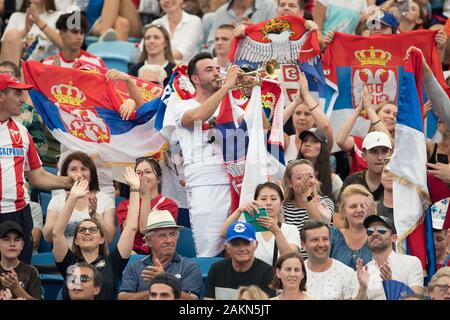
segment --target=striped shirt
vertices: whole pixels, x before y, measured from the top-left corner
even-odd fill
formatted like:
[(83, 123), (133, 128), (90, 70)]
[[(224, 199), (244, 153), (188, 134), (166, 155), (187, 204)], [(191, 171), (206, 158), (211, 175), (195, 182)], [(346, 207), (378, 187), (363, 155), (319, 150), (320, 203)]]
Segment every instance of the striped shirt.
[(88, 62), (89, 63), (95, 65), (99, 67), (103, 67), (105, 68), (106, 66), (103, 60), (99, 57), (86, 51), (80, 49), (80, 53), (76, 59), (71, 61), (64, 59), (64, 58), (60, 52), (55, 55), (52, 56), (45, 59), (44, 59), (42, 63), (46, 65), (52, 65), (55, 58), (55, 56), (59, 56), (60, 60), (60, 65), (61, 67), (72, 68), (74, 67), (75, 61), (77, 59)]
[[(283, 205), (283, 211), (286, 224), (290, 224), (296, 226), (300, 234), (303, 228), (305, 221), (309, 219), (308, 211), (304, 208), (299, 208), (295, 207), (293, 201), (285, 201)], [(326, 197), (321, 197), (321, 202), (329, 208), (331, 215), (334, 211), (334, 205), (333, 201), (329, 198), (325, 196)], [(307, 253), (302, 246), (301, 251), (302, 256), (305, 260), (307, 257)]]
[(18, 211), (24, 208), (27, 204), (29, 199), (26, 190), (24, 172), (34, 170), (41, 167), (41, 163), (35, 146), (30, 135), (24, 126), (18, 123), (14, 119), (10, 119), (0, 124), (0, 213), (6, 213)]

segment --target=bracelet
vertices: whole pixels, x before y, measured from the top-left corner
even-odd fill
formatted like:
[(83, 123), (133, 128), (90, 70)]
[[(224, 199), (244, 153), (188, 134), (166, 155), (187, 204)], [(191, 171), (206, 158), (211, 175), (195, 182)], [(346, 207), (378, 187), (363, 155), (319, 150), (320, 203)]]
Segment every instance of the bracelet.
[(371, 126), (373, 126), (382, 121), (381, 120), (380, 118), (379, 120), (373, 123), (371, 123)]
[(313, 108), (309, 109), (309, 112), (311, 112), (320, 105), (319, 104), (318, 102)]
[(38, 28), (42, 31), (44, 31), (44, 30), (48, 25), (49, 24), (45, 23), (44, 27), (40, 28)]
[(140, 192), (140, 190), (135, 188), (130, 188), (130, 192)]

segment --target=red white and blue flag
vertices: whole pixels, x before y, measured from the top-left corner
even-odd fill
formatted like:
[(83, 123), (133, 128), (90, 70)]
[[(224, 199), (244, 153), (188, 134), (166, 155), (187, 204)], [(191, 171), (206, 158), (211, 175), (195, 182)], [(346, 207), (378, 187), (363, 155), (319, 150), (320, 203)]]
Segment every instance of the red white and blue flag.
[(35, 85), (29, 93), (35, 107), (54, 137), (69, 150), (81, 150), (89, 154), (98, 154), (103, 162), (112, 166), (118, 163), (134, 163), (135, 159), (147, 155), (157, 155), (165, 143), (164, 139), (154, 128), (154, 121), (158, 106), (158, 101), (146, 104), (139, 108), (134, 119), (129, 121), (122, 120), (119, 113), (119, 109), (122, 101), (112, 83), (107, 81), (104, 74), (96, 72), (85, 71), (42, 64), (34, 61), (27, 61), (22, 63), (26, 82)]
[(403, 67), (398, 69), (398, 108), (394, 152), (388, 165), (388, 169), (394, 174), (393, 194), (394, 212), (394, 221), (398, 234), (397, 248), (417, 257), (421, 260), (423, 268), (430, 277), (434, 274), (436, 264), (432, 226), (432, 222), (430, 210), (423, 210), (430, 202), (428, 191), (426, 165), (427, 161), (426, 140), (423, 129), (423, 116), (421, 75), (422, 63), (420, 53), (414, 51)]
[[(333, 127), (335, 134), (357, 106), (361, 96), (361, 88), (365, 85), (372, 89), (373, 103), (378, 104), (383, 101), (390, 101), (397, 104), (399, 96), (399, 87), (398, 82), (399, 74), (398, 67), (404, 64), (403, 58), (410, 45), (421, 49), (426, 60), (439, 82), (444, 86), (443, 74), (438, 51), (434, 38), (436, 31), (420, 30), (399, 34), (364, 37), (340, 33), (336, 32), (333, 41), (327, 47), (323, 57), (323, 66), (326, 77), (326, 98), (325, 111), (328, 116)], [(363, 136), (367, 133), (367, 124), (360, 120), (355, 127), (360, 128), (361, 132), (352, 132), (356, 134)], [(436, 128), (436, 118), (428, 123), (427, 129), (429, 135), (433, 135)]]
[(325, 101), (325, 81), (320, 56), (321, 52), (316, 31), (311, 31), (306, 28), (305, 24), (306, 20), (300, 17), (294, 16), (284, 16), (257, 23), (246, 28), (244, 37), (236, 37), (233, 42), (229, 55), (229, 59), (233, 64), (240, 65), (246, 64), (251, 66), (255, 69), (262, 68), (265, 62), (272, 59), (276, 60), (280, 65), (280, 73), (278, 78), (282, 84), (284, 93), (288, 101), (292, 101), (294, 94), (298, 92), (299, 69), (304, 72), (308, 81), (309, 90), (318, 100), (323, 108)]

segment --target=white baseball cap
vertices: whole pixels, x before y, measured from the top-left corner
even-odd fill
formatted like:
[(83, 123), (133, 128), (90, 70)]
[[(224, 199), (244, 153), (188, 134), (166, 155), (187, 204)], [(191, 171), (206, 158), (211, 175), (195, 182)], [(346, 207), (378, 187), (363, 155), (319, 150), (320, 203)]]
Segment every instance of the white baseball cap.
[(367, 134), (363, 141), (362, 148), (366, 150), (369, 150), (375, 147), (383, 146), (392, 149), (392, 146), (391, 141), (387, 134), (383, 132), (378, 131), (374, 131)]

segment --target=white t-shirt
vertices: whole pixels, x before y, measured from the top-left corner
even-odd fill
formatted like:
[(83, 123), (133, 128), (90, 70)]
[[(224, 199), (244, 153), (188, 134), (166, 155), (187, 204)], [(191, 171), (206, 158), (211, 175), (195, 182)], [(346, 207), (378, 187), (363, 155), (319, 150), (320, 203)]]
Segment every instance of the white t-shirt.
[(182, 60), (176, 62), (187, 64), (193, 55), (200, 51), (200, 45), (203, 34), (202, 20), (197, 16), (189, 14), (184, 11), (182, 13), (182, 19), (176, 27), (174, 34), (171, 34), (169, 23), (167, 15), (165, 15), (161, 18), (153, 20), (151, 24), (162, 25), (169, 32), (171, 40), (171, 45), (172, 49), (177, 49), (182, 54), (183, 58)]
[[(261, 232), (257, 232), (256, 237), (258, 244), (257, 248), (255, 252), (255, 257), (265, 262), (270, 265), (274, 264), (273, 263), (273, 256), (275, 241), (275, 236), (272, 236), (267, 242), (263, 237)], [(300, 249), (301, 244), (300, 243), (300, 235), (296, 226), (282, 223), (281, 230), (288, 243), (297, 245)], [(280, 253), (278, 250), (278, 257), (280, 257)]]
[(357, 279), (355, 271), (338, 260), (332, 259), (332, 264), (330, 268), (323, 272), (313, 272), (308, 267), (308, 260), (305, 261), (305, 266), (307, 273), (307, 281), (306, 285), (308, 294), (309, 294), (321, 300), (342, 300), (351, 299), (357, 295), (359, 288), (359, 283)]
[[(31, 42), (38, 38), (38, 42), (32, 53), (29, 58), (31, 60), (41, 61), (41, 60), (53, 55), (58, 52), (58, 47), (50, 41), (44, 33), (39, 28), (35, 23), (27, 34), (24, 39), (29, 39)], [(3, 41), (6, 33), (11, 29), (22, 30), (25, 28), (26, 13), (20, 12), (14, 12), (11, 16), (7, 25), (1, 41)], [(62, 13), (63, 12), (55, 11), (54, 12), (48, 13), (48, 12), (40, 14), (39, 17), (50, 27), (54, 29), (56, 28), (56, 22)]]
[[(213, 143), (208, 141), (217, 129), (211, 129), (202, 131), (201, 123), (196, 123), (193, 128), (184, 128), (181, 124), (181, 119), (186, 111), (194, 109), (201, 104), (194, 99), (180, 101), (175, 107), (173, 112), (176, 125), (176, 132), (183, 154), (186, 185), (188, 187), (207, 185), (214, 185), (229, 184), (229, 178), (224, 163), (222, 150), (217, 138)], [(238, 107), (233, 106), (233, 116), (236, 120), (246, 112)], [(213, 116), (217, 117), (221, 108), (219, 106)]]
[[(392, 279), (403, 283), (410, 287), (416, 286), (423, 287), (423, 272), (420, 260), (414, 256), (399, 254), (393, 251), (388, 257), (388, 261), (392, 272)], [(368, 300), (386, 300), (386, 298), (382, 283), (382, 280), (378, 265), (375, 260), (373, 260), (367, 264), (370, 277), (369, 278), (367, 293)]]
[[(85, 209), (80, 211), (75, 208), (74, 209), (65, 232), (65, 236), (68, 241), (69, 248), (71, 248), (75, 231), (76, 225), (82, 220), (90, 218), (88, 206)], [(115, 209), (115, 204), (111, 197), (100, 191), (96, 193), (97, 201), (97, 212), (102, 219), (104, 214), (108, 209)], [(59, 214), (64, 206), (66, 199), (66, 193), (63, 194), (59, 194), (53, 197), (52, 198), (48, 206), (48, 210), (52, 210)]]

